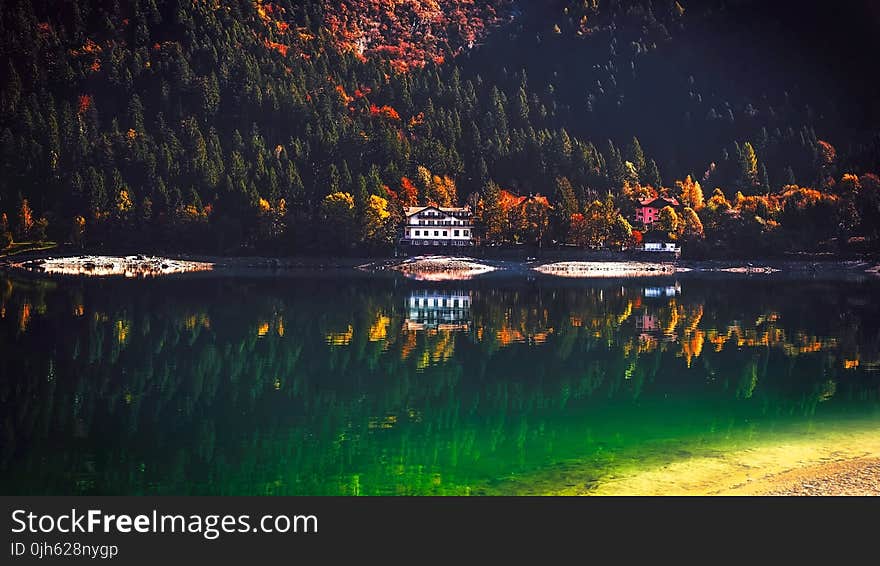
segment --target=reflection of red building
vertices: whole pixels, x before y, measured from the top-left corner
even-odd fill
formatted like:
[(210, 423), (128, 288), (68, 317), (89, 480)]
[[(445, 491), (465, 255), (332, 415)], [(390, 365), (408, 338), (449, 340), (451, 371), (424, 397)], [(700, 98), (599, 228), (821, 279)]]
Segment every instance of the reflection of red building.
[(645, 225), (649, 226), (659, 219), (659, 213), (661, 209), (667, 206), (678, 207), (679, 203), (675, 198), (667, 197), (653, 197), (655, 198), (641, 199), (636, 210), (636, 221)]
[(658, 324), (658, 320), (656, 316), (649, 314), (645, 312), (640, 316), (635, 318), (636, 326), (636, 330), (647, 331), (653, 331), (657, 330)]

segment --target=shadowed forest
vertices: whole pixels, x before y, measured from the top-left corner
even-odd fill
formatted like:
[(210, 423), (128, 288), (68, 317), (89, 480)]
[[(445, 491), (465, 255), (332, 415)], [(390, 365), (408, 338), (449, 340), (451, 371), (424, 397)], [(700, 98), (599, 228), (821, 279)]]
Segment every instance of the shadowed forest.
[[(447, 2), (363, 0), (328, 1), (4, 0), (0, 3), (0, 246), (48, 240), (95, 249), (135, 249), (243, 253), (386, 253), (398, 239), (405, 205), (471, 205), (482, 243), (613, 248), (636, 246), (649, 231), (683, 243), (692, 254), (774, 254), (792, 251), (862, 252), (877, 249), (880, 214), (879, 88), (871, 76), (878, 11), (872, 2), (845, 1), (834, 6), (804, 2), (624, 0)], [(653, 226), (641, 226), (633, 215), (639, 200), (659, 195), (677, 199)]]

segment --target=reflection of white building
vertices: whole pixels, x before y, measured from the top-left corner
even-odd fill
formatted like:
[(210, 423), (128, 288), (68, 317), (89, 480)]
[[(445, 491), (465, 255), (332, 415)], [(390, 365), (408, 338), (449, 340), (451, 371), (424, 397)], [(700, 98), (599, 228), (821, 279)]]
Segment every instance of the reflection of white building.
[(407, 317), (405, 324), (405, 330), (424, 330), (428, 329), (447, 330), (468, 330), (470, 326), (470, 306), (471, 302), (470, 293), (463, 291), (433, 290), (414, 291), (406, 301)]
[(644, 288), (644, 296), (648, 298), (667, 297), (675, 297), (681, 293), (681, 286), (677, 281), (674, 285), (662, 287), (660, 286)]
[(472, 246), (474, 241), (473, 236), (473, 215), (469, 206), (457, 208), (429, 206), (425, 207), (407, 207), (406, 212), (406, 222), (402, 243), (418, 246)]

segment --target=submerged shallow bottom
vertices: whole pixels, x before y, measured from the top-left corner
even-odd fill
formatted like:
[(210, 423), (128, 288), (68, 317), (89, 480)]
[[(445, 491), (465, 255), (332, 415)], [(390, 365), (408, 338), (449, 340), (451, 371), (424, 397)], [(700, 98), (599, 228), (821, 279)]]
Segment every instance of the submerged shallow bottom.
[[(880, 418), (849, 419), (790, 426), (767, 433), (755, 434), (741, 433), (716, 442), (678, 439), (648, 444), (619, 454), (598, 478), (594, 460), (569, 461), (499, 485), (492, 491), (496, 494), (541, 495), (750, 495), (810, 493), (818, 495), (835, 494), (849, 495), (880, 494), (880, 469), (873, 464), (880, 455)], [(866, 482), (872, 475), (873, 489), (866, 488)], [(824, 489), (814, 485), (824, 479)], [(847, 486), (849, 475), (855, 476)]]

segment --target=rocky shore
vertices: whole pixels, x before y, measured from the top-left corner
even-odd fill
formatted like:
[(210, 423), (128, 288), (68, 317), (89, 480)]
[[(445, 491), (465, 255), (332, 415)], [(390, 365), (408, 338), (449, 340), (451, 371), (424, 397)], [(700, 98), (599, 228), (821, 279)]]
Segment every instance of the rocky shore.
[(84, 255), (69, 257), (35, 259), (11, 264), (12, 267), (43, 273), (62, 275), (119, 276), (134, 278), (202, 271), (209, 271), (214, 268), (214, 263), (192, 261), (140, 255), (126, 256), (105, 256)]
[(880, 458), (858, 458), (815, 465), (768, 477), (740, 491), (733, 490), (732, 494), (803, 496), (880, 496)]
[(396, 270), (411, 278), (428, 281), (435, 281), (468, 279), (497, 270), (496, 267), (476, 261), (471, 258), (461, 257), (428, 256), (412, 258), (390, 265), (390, 269)]
[(113, 276), (144, 277), (195, 272), (253, 275), (303, 271), (356, 270), (363, 274), (378, 273), (400, 273), (409, 278), (431, 281), (464, 280), (484, 275), (540, 276), (583, 279), (676, 276), (764, 276), (826, 278), (880, 278), (880, 265), (877, 261), (861, 260), (798, 261), (792, 260), (713, 260), (697, 261), (693, 260), (607, 259), (555, 259), (527, 257), (519, 259), (494, 259), (481, 257), (432, 255), (390, 258), (378, 258), (318, 256), (285, 257), (173, 255), (164, 257), (152, 255), (83, 255), (56, 249), (51, 251), (25, 252), (14, 257), (0, 258), (0, 268), (21, 269), (39, 273), (92, 276)]

